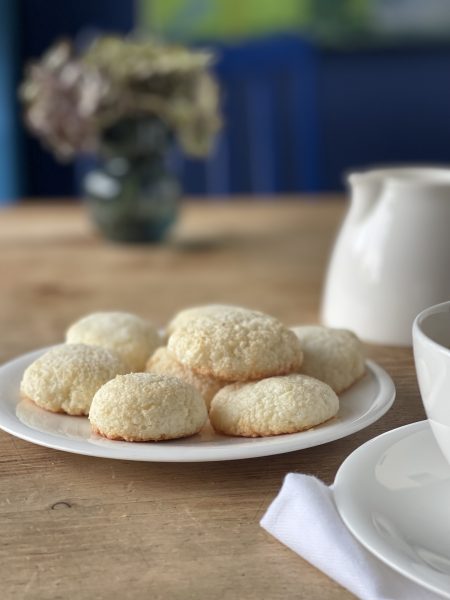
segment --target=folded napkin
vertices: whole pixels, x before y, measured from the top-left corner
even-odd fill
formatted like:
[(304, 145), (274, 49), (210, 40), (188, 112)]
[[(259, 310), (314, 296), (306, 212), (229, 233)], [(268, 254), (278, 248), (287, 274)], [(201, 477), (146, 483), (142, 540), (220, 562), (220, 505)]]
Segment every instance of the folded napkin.
[(437, 600), (440, 596), (421, 587), (390, 568), (368, 552), (352, 535), (346, 527), (338, 514), (333, 497), (332, 489), (314, 477), (298, 474), (288, 474), (278, 495), (272, 503), (261, 521), (261, 526), (276, 538), (358, 597), (364, 600)]

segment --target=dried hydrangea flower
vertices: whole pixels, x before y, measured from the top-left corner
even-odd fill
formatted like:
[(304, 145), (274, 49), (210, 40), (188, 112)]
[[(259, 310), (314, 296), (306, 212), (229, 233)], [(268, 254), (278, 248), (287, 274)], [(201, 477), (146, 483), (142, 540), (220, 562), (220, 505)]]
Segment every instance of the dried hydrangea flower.
[(54, 46), (45, 54), (40, 62), (31, 64), (28, 68), (26, 78), (20, 89), (20, 95), (25, 105), (25, 117), (30, 130), (45, 142), (60, 159), (71, 159), (77, 152), (94, 148), (97, 132), (96, 117), (106, 99), (110, 103), (110, 86), (102, 74), (94, 69), (86, 70), (79, 60), (74, 57), (71, 45), (64, 41)]
[(69, 43), (65, 41), (52, 47), (39, 62), (30, 65), (20, 92), (26, 108), (26, 119), (30, 129), (48, 145), (59, 158), (70, 158), (79, 151), (97, 148), (103, 132), (118, 122), (131, 118), (159, 118), (172, 130), (186, 152), (195, 155), (206, 155), (220, 126), (218, 85), (208, 70), (213, 56), (207, 52), (190, 50), (184, 47), (159, 43), (155, 41), (135, 41), (114, 37), (103, 37), (96, 42), (80, 57), (76, 57)]

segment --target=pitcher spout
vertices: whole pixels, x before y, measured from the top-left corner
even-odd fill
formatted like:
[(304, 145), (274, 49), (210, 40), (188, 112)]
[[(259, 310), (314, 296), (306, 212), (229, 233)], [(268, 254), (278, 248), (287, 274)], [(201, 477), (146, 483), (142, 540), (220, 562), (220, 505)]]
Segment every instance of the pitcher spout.
[(351, 194), (351, 207), (348, 217), (350, 221), (357, 222), (364, 220), (371, 212), (378, 201), (381, 195), (384, 183), (384, 178), (372, 171), (367, 173), (354, 173), (349, 175), (347, 179)]

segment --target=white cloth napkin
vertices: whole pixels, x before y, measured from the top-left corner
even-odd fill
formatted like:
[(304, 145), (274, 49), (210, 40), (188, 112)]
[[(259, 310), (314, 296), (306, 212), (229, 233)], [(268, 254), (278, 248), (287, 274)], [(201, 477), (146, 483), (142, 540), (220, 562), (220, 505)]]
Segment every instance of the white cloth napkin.
[(269, 533), (362, 600), (437, 600), (440, 596), (421, 587), (390, 568), (368, 552), (352, 535), (341, 520), (334, 502), (332, 490), (315, 477), (290, 473), (286, 477), (281, 490), (261, 520), (261, 524)]

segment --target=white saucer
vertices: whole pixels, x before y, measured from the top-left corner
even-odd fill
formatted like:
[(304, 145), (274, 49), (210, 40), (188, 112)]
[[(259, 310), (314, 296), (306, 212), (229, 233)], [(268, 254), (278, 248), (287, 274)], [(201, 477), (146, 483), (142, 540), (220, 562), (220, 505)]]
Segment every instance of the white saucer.
[(362, 445), (345, 460), (337, 473), (334, 486), (335, 499), (339, 513), (351, 532), (366, 548), (391, 567), (424, 587), (450, 599), (450, 465), (446, 462), (433, 437), (428, 421), (421, 421), (386, 433)]
[(46, 350), (42, 349), (18, 358), (0, 368), (0, 428), (15, 436), (36, 444), (73, 453), (117, 459), (144, 461), (179, 462), (235, 460), (277, 454), (298, 450), (326, 443), (346, 436), (366, 427), (381, 417), (391, 406), (395, 397), (395, 388), (391, 379), (383, 369), (371, 361), (367, 361), (367, 375), (341, 396), (339, 416), (318, 427), (301, 433), (254, 439), (222, 436), (215, 433), (208, 424), (198, 435), (185, 439), (155, 443), (130, 443), (107, 440), (91, 433), (88, 418), (74, 417), (50, 413), (19, 397), (19, 385), (24, 369)]

